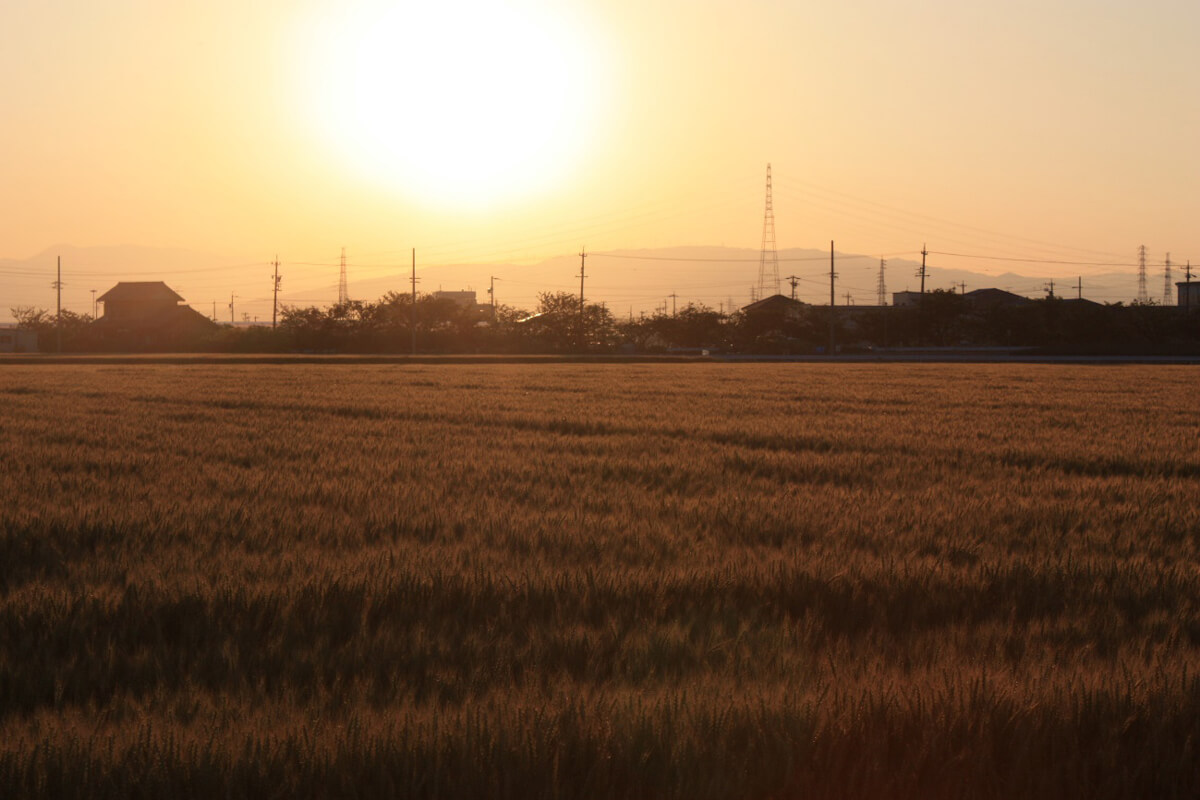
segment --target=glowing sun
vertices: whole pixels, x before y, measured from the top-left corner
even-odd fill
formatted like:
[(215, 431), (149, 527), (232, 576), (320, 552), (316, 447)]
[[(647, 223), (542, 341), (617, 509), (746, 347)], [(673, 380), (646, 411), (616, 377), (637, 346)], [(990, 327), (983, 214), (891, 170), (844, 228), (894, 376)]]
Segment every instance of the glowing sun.
[(367, 3), (339, 10), (321, 20), (310, 41), (322, 45), (319, 53), (307, 52), (310, 68), (303, 92), (323, 138), (365, 174), (421, 202), (448, 205), (491, 206), (553, 186), (586, 151), (591, 124), (602, 99), (601, 72), (587, 33), (545, 4), (480, 0), (427, 0), (423, 2)]

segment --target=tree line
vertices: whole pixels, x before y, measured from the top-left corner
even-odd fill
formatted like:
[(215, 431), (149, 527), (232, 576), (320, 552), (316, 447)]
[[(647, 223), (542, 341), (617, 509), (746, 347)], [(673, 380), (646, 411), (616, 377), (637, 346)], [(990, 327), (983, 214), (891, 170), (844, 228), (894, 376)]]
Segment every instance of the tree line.
[(119, 352), (142, 351), (206, 352), (407, 353), (415, 349), (420, 353), (569, 354), (671, 353), (820, 354), (833, 346), (839, 353), (867, 353), (882, 349), (924, 347), (1008, 347), (1067, 353), (1200, 353), (1200, 311), (1149, 304), (1105, 304), (1050, 298), (1016, 304), (980, 305), (952, 291), (934, 290), (910, 306), (844, 306), (831, 308), (781, 300), (728, 313), (695, 302), (670, 313), (617, 317), (603, 303), (580, 303), (579, 296), (565, 292), (541, 292), (535, 308), (467, 306), (429, 294), (412, 295), (390, 292), (375, 302), (352, 301), (327, 307), (283, 306), (277, 327), (212, 324), (204, 328), (155, 336), (155, 331), (113, 331), (84, 314), (64, 311), (60, 317), (43, 309), (23, 307), (12, 310), (19, 327), (35, 331), (42, 352)]

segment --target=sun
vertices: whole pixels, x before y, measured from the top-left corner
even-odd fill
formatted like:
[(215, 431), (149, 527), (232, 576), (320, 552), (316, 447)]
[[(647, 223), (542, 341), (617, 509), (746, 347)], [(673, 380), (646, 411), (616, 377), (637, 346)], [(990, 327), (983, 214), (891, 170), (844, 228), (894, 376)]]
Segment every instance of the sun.
[(489, 207), (554, 187), (586, 151), (603, 93), (600, 68), (587, 33), (551, 7), (530, 2), (489, 2), (485, 0), (427, 0), (341, 6), (319, 22), (310, 41), (321, 45), (319, 52), (309, 52), (309, 70), (301, 90), (309, 116), (321, 138), (363, 175), (424, 204)]

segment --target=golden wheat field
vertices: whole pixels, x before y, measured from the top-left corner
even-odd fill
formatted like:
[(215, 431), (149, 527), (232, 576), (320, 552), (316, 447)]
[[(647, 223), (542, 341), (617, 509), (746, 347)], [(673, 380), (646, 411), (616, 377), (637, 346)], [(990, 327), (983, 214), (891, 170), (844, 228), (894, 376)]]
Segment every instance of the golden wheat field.
[(0, 368), (0, 797), (932, 798), (1197, 797), (1200, 780), (1200, 373), (1189, 367), (742, 364), (186, 365), (12, 365)]

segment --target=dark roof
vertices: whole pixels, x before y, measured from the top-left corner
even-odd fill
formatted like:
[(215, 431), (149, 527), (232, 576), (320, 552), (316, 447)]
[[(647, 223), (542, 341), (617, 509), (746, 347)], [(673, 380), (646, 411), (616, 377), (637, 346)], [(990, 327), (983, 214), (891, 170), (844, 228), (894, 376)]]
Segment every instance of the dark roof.
[(118, 282), (112, 289), (96, 299), (101, 302), (106, 302), (114, 300), (121, 303), (162, 303), (168, 301), (174, 303), (183, 302), (183, 298), (171, 289), (162, 281), (146, 281), (144, 282)]
[(217, 324), (208, 317), (187, 305), (177, 305), (152, 310), (148, 315), (140, 315), (131, 319), (125, 318), (114, 319), (108, 315), (102, 316), (92, 324), (103, 328), (148, 331), (163, 331), (182, 328), (214, 328)]
[(780, 308), (784, 309), (791, 308), (802, 308), (805, 304), (800, 301), (793, 299), (781, 294), (775, 294), (752, 303), (742, 308), (742, 311), (751, 313), (764, 310)]
[(963, 295), (964, 299), (973, 304), (994, 306), (1003, 305), (1026, 305), (1032, 302), (1030, 299), (1004, 290), (993, 288), (985, 288), (972, 291)]

